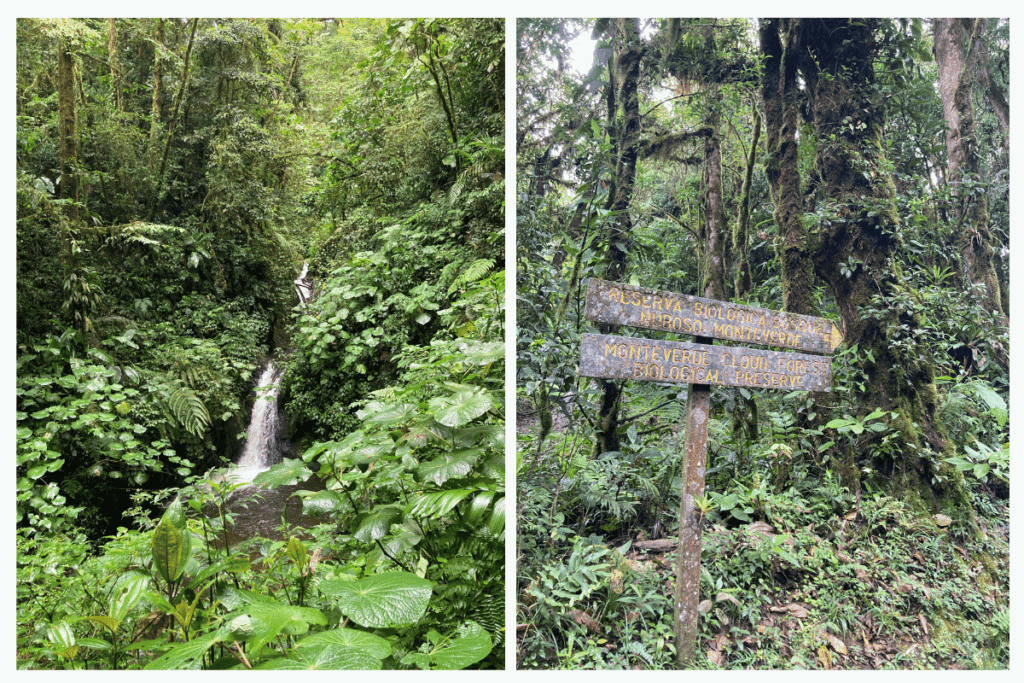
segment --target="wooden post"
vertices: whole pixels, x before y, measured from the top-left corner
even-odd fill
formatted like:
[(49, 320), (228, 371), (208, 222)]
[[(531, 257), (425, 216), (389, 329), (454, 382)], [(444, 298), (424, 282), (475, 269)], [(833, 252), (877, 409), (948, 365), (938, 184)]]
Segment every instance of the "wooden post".
[[(698, 622), (701, 546), (701, 519), (694, 500), (704, 494), (708, 428), (710, 413), (710, 386), (706, 384), (690, 384), (688, 389), (685, 446), (686, 471), (681, 492), (674, 609), (674, 627), (678, 669), (687, 668), (693, 661), (695, 656)], [(708, 344), (712, 342), (711, 338), (697, 337), (694, 342)]]

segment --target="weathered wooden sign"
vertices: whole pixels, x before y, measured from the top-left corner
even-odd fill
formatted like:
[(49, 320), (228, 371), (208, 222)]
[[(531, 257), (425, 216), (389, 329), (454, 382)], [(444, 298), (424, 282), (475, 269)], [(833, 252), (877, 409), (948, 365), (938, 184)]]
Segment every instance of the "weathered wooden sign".
[(693, 383), (793, 390), (829, 391), (831, 386), (831, 363), (828, 357), (741, 347), (718, 346), (585, 333), (582, 337), (580, 374), (585, 376), (673, 383)]
[(831, 358), (821, 356), (735, 346), (713, 346), (713, 338), (790, 348), (826, 354), (836, 350), (843, 337), (834, 323), (826, 319), (769, 310), (593, 279), (588, 284), (586, 320), (695, 335), (695, 343), (593, 334), (582, 334), (580, 372), (582, 376), (661, 382), (688, 383), (685, 475), (681, 491), (674, 613), (677, 660), (680, 669), (689, 665), (695, 656), (699, 596), (702, 518), (694, 501), (704, 495), (708, 428), (710, 417), (710, 384), (792, 390), (829, 391), (831, 387)]
[(589, 282), (585, 318), (592, 321), (641, 327), (649, 329), (711, 337), (733, 341), (789, 348), (824, 354), (832, 353), (842, 341), (842, 334), (832, 321), (822, 318), (770, 310), (601, 280), (591, 278)]

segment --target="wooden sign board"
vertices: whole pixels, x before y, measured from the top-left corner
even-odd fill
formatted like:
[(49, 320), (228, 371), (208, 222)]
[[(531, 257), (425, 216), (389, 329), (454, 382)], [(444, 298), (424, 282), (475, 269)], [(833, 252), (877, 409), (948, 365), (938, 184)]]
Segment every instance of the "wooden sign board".
[(584, 376), (672, 383), (685, 383), (740, 386), (769, 389), (816, 391), (831, 391), (831, 358), (821, 356), (738, 347), (720, 346), (586, 333), (582, 336), (580, 374)]
[(587, 320), (750, 343), (796, 349), (814, 353), (831, 354), (842, 341), (842, 334), (833, 322), (824, 318), (793, 314), (595, 279), (591, 278), (588, 283), (587, 302), (585, 316)]

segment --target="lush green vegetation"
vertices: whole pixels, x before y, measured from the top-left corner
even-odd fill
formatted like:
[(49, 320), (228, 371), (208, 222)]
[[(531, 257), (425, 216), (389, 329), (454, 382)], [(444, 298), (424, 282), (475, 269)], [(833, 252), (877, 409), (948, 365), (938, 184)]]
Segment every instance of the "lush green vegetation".
[[(583, 318), (587, 276), (829, 318), (842, 327), (845, 340), (833, 356), (830, 394), (713, 386), (704, 491), (693, 511), (703, 531), (696, 668), (1007, 668), (1009, 661), (1008, 129), (1001, 125), (998, 99), (1008, 88), (1009, 23), (1002, 20), (596, 20), (520, 20), (518, 27), (517, 207), (517, 665), (524, 668), (675, 668), (672, 600), (684, 459), (686, 386), (579, 377), (580, 334), (592, 332), (692, 341), (692, 337), (592, 324)], [(938, 83), (953, 80), (964, 95), (948, 106), (961, 114), (958, 137), (949, 135)], [(970, 56), (954, 80), (941, 41)], [(570, 47), (579, 36), (593, 38), (582, 68)]]
[[(17, 543), (18, 667), (40, 669), (275, 668), (503, 668), (504, 480), (504, 110), (504, 22), (493, 20), (26, 20), (18, 20), (17, 179)], [(232, 536), (240, 494), (221, 469), (236, 457), (255, 396), (252, 388), (259, 366), (272, 355), (286, 366), (279, 396), (293, 455), (256, 478), (267, 491), (297, 484), (303, 512), (317, 522), (299, 529), (283, 520), (272, 538)], [(298, 307), (293, 282), (306, 261), (317, 297)], [(258, 492), (241, 505), (261, 505)]]

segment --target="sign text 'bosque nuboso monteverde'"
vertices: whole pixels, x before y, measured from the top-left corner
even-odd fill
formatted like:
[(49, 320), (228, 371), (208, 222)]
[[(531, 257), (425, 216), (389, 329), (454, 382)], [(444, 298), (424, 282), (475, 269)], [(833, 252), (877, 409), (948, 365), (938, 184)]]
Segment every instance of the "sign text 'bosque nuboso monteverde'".
[(782, 312), (606, 281), (591, 278), (588, 283), (586, 319), (596, 321), (699, 336), (719, 338), (737, 342), (792, 348), (814, 353), (831, 354), (842, 342), (842, 334), (832, 321), (822, 318)]
[(831, 363), (829, 357), (739, 347), (719, 346), (586, 333), (582, 335), (580, 371), (583, 376), (674, 383), (685, 383), (740, 386), (773, 389), (814, 391), (829, 391), (831, 386)]

